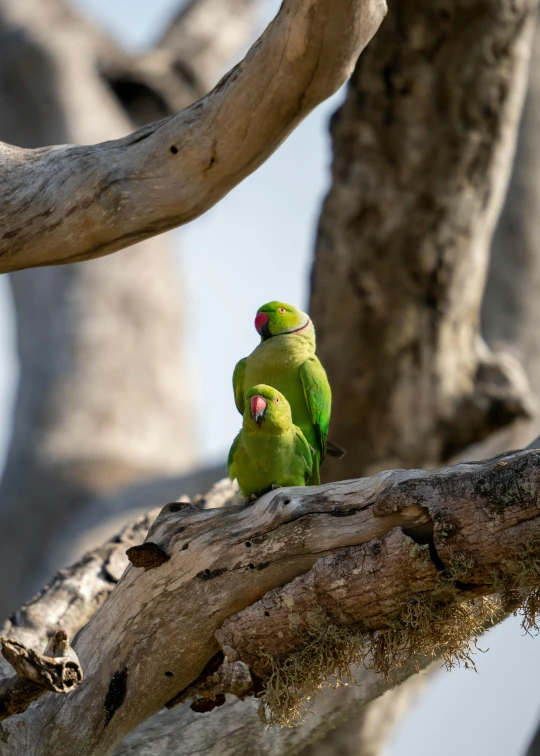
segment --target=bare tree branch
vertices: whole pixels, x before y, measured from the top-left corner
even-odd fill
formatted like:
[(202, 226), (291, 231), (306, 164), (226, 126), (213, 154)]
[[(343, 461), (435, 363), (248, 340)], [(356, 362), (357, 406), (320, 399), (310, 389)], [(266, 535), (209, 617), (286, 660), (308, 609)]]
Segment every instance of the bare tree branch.
[[(129, 524), (117, 535), (102, 545), (84, 555), (77, 563), (57, 573), (43, 590), (11, 616), (1, 628), (1, 635), (32, 648), (44, 648), (59, 629), (64, 629), (71, 638), (94, 616), (118, 582), (129, 563), (126, 553), (127, 548), (142, 543), (159, 510), (155, 510)], [(0, 674), (8, 674), (8, 667), (0, 660)]]
[[(263, 730), (257, 713), (258, 701), (250, 697), (242, 701), (229, 695), (224, 705), (214, 709), (210, 715), (202, 715), (192, 711), (187, 704), (169, 710), (163, 709), (126, 737), (114, 752), (116, 756), (199, 756), (205, 748), (219, 750), (220, 756), (235, 756), (252, 753), (258, 756), (297, 755), (307, 746), (309, 755), (325, 737), (342, 731), (343, 723), (353, 724), (356, 753), (363, 754), (362, 745), (373, 745), (375, 731), (386, 730), (388, 720), (393, 723), (402, 712), (408, 696), (413, 695), (425, 676), (414, 675), (396, 689), (384, 693), (385, 686), (379, 675), (357, 669), (359, 685), (324, 690), (321, 697), (312, 702), (311, 713), (300, 726), (289, 728), (272, 728)], [(376, 750), (366, 748), (366, 755), (375, 756)], [(366, 707), (365, 698), (374, 701)]]
[[(426, 679), (424, 675), (413, 675), (400, 686), (385, 692), (386, 686), (380, 675), (363, 669), (353, 671), (359, 684), (335, 689), (325, 688), (321, 696), (311, 702), (310, 712), (300, 726), (289, 728), (273, 728), (262, 730), (257, 711), (259, 703), (256, 699), (248, 698), (243, 701), (228, 695), (225, 704), (214, 709), (209, 716), (196, 713), (186, 704), (169, 710), (163, 709), (126, 737), (114, 752), (116, 756), (199, 756), (204, 749), (219, 751), (220, 756), (235, 756), (252, 753), (258, 756), (297, 755), (307, 748), (306, 756), (318, 756), (318, 746), (323, 744), (326, 738), (330, 738), (330, 754), (336, 754), (334, 736), (342, 734), (354, 743), (354, 753), (376, 756), (381, 730), (388, 733), (388, 723), (393, 724), (402, 715), (404, 708)], [(409, 668), (402, 671), (403, 677), (412, 672)], [(343, 750), (343, 738), (338, 741)]]
[(206, 98), (171, 118), (142, 129), (129, 137), (90, 147), (57, 147), (28, 151), (1, 144), (0, 153), (4, 182), (1, 192), (3, 212), (0, 241), (0, 271), (97, 258), (191, 220), (207, 210), (266, 159), (309, 112), (347, 80), (356, 59), (382, 22), (386, 8), (384, 0), (286, 0), (277, 16), (244, 59)]
[[(329, 625), (343, 622), (382, 643), (385, 622), (403, 622), (398, 610), (420, 596), (450, 609), (456, 604), (456, 591), (472, 597), (504, 590), (507, 602), (525, 600), (525, 587), (538, 584), (538, 512), (540, 477), (540, 457), (537, 451), (523, 451), (434, 471), (390, 471), (371, 478), (306, 489), (283, 489), (264, 496), (253, 505), (201, 511), (182, 503), (167, 504), (152, 526), (146, 540), (168, 557), (152, 569), (129, 567), (101, 610), (79, 634), (75, 646), (87, 679), (77, 694), (59, 706), (57, 699), (43, 699), (24, 715), (24, 743), (17, 727), (8, 721), (2, 730), (7, 754), (45, 753), (52, 740), (70, 754), (105, 754), (139, 723), (191, 686), (219, 649), (214, 635), (228, 618), (262, 598), (270, 590), (279, 589), (251, 610), (264, 647), (286, 659), (299, 640), (292, 632), (283, 637), (283, 649), (265, 632), (265, 621), (284, 630), (290, 623), (290, 597), (301, 599), (304, 589), (322, 612), (329, 612)], [(441, 595), (435, 573), (448, 571), (453, 586), (446, 596)], [(235, 635), (234, 652), (243, 653), (254, 647), (250, 631), (241, 644)], [(378, 603), (363, 588), (366, 579), (374, 586), (378, 570)], [(425, 643), (406, 647), (401, 659), (427, 648)], [(340, 614), (339, 602), (347, 609), (347, 618)], [(299, 626), (306, 620), (300, 606)], [(386, 550), (386, 560), (380, 559), (379, 549)], [(354, 561), (357, 574), (348, 570)], [(266, 669), (253, 659), (264, 675)], [(476, 626), (466, 625), (472, 635)], [(225, 651), (232, 654), (227, 641)]]
[[(169, 710), (163, 709), (129, 734), (118, 748), (118, 754), (144, 754), (148, 756), (186, 756), (200, 752), (201, 742), (219, 741), (221, 754), (234, 756), (239, 753), (256, 753), (260, 756), (295, 753), (303, 746), (323, 737), (349, 719), (353, 719), (355, 743), (374, 740), (374, 731), (381, 733), (380, 718), (386, 723), (395, 721), (400, 714), (408, 697), (424, 683), (426, 677), (414, 676), (404, 685), (365, 707), (366, 691), (379, 690), (383, 684), (379, 675), (363, 669), (354, 671), (359, 685), (325, 690), (321, 699), (314, 702), (313, 713), (300, 727), (268, 730), (262, 743), (257, 701), (248, 699), (244, 702), (229, 697), (224, 705), (214, 711), (210, 720), (193, 711), (187, 703)], [(88, 553), (77, 563), (57, 574), (46, 588), (17, 612), (2, 630), (3, 634), (33, 647), (43, 647), (59, 626), (66, 627), (73, 636), (97, 612), (120, 579), (128, 563), (126, 549), (143, 541), (158, 510), (132, 523), (108, 542)], [(224, 481), (199, 500), (202, 507), (229, 506), (235, 500), (235, 487)], [(152, 499), (153, 486), (133, 490), (125, 499), (133, 498), (136, 510), (146, 493), (147, 500)], [(0, 660), (0, 674), (9, 674), (8, 666)], [(174, 491), (185, 490), (178, 483)]]

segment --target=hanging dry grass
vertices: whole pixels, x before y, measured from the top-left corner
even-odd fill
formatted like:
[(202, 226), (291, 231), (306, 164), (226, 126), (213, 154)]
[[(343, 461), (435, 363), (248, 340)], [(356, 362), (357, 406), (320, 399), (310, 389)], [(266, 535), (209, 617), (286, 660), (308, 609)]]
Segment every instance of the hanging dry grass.
[(307, 634), (301, 647), (283, 659), (268, 656), (272, 671), (267, 681), (260, 709), (261, 720), (268, 725), (292, 726), (298, 722), (309, 709), (309, 701), (319, 694), (324, 684), (334, 687), (355, 682), (350, 670), (352, 665), (361, 665), (380, 673), (388, 679), (408, 661), (442, 655), (447, 668), (460, 664), (474, 668), (471, 655), (486, 624), (490, 623), (498, 606), (487, 598), (443, 604), (431, 595), (418, 594), (409, 601), (400, 615), (389, 621), (384, 628), (371, 631), (360, 625), (320, 624)]
[(319, 614), (298, 649), (283, 659), (267, 656), (271, 667), (260, 709), (261, 720), (267, 725), (294, 726), (309, 709), (309, 702), (319, 694), (324, 685), (334, 687), (355, 682), (351, 672), (351, 665), (362, 665), (379, 673), (389, 680), (404, 664), (441, 656), (447, 669), (460, 665), (475, 669), (473, 657), (480, 635), (503, 613), (511, 612), (522, 617), (522, 627), (529, 633), (538, 633), (540, 629), (540, 531), (534, 533), (516, 552), (515, 558), (494, 574), (491, 584), (493, 596), (469, 598), (456, 588), (455, 581), (466, 581), (474, 575), (475, 559), (468, 554), (456, 554), (439, 577), (439, 587), (433, 593), (413, 595), (398, 616), (387, 621), (384, 627), (373, 630), (363, 625), (338, 625), (328, 622)]

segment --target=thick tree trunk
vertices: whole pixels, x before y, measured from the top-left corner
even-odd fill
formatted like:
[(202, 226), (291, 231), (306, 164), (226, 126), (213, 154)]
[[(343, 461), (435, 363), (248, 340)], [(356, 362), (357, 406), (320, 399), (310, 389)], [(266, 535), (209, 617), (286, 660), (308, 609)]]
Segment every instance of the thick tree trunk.
[(396, 465), (435, 465), (532, 410), (523, 372), (509, 356), (491, 354), (480, 340), (478, 322), (492, 231), (506, 186), (526, 79), (529, 49), (536, 8), (535, 0), (514, 3), (485, 1), (480, 3), (408, 2), (393, 5), (381, 30), (359, 62), (349, 86), (347, 100), (332, 122), (334, 148), (333, 183), (322, 212), (313, 275), (311, 309), (318, 331), (318, 349), (335, 394), (331, 434), (349, 453), (343, 461), (325, 463), (327, 478), (346, 477)]

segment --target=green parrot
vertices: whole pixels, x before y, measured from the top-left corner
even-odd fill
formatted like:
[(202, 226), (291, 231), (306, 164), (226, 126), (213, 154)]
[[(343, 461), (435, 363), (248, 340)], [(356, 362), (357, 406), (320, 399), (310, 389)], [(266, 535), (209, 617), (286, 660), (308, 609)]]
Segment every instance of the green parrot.
[(273, 301), (259, 308), (255, 320), (255, 327), (261, 337), (261, 342), (251, 354), (237, 363), (233, 376), (233, 385), (236, 405), (240, 413), (244, 413), (246, 392), (254, 385), (262, 383), (272, 386), (283, 394), (291, 406), (293, 423), (301, 429), (307, 441), (314, 450), (312, 479), (308, 482), (313, 486), (320, 483), (320, 465), (327, 451), (334, 456), (343, 456), (344, 452), (335, 446), (327, 443), (327, 439), (331, 408), (331, 389), (324, 369), (315, 354), (315, 330), (312, 322), (307, 314), (292, 306), (278, 301)]
[(260, 383), (245, 393), (245, 406), (242, 429), (236, 437), (229, 452), (227, 467), (229, 476), (232, 480), (237, 479), (242, 492), (246, 497), (259, 496), (274, 488), (288, 486), (305, 486), (312, 473), (312, 455), (311, 450), (301, 430), (293, 424), (290, 405), (282, 394), (272, 387)]

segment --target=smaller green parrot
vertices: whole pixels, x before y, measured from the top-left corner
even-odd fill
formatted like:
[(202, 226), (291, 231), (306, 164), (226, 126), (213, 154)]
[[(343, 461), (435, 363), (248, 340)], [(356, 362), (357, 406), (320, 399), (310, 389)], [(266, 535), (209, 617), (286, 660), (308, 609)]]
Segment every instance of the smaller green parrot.
[(246, 497), (259, 496), (275, 488), (289, 486), (305, 486), (311, 477), (313, 464), (312, 451), (301, 430), (293, 424), (290, 406), (283, 394), (268, 385), (260, 384), (246, 392), (242, 429), (235, 438), (229, 453), (227, 466), (229, 476), (232, 480), (237, 479), (242, 492)]

